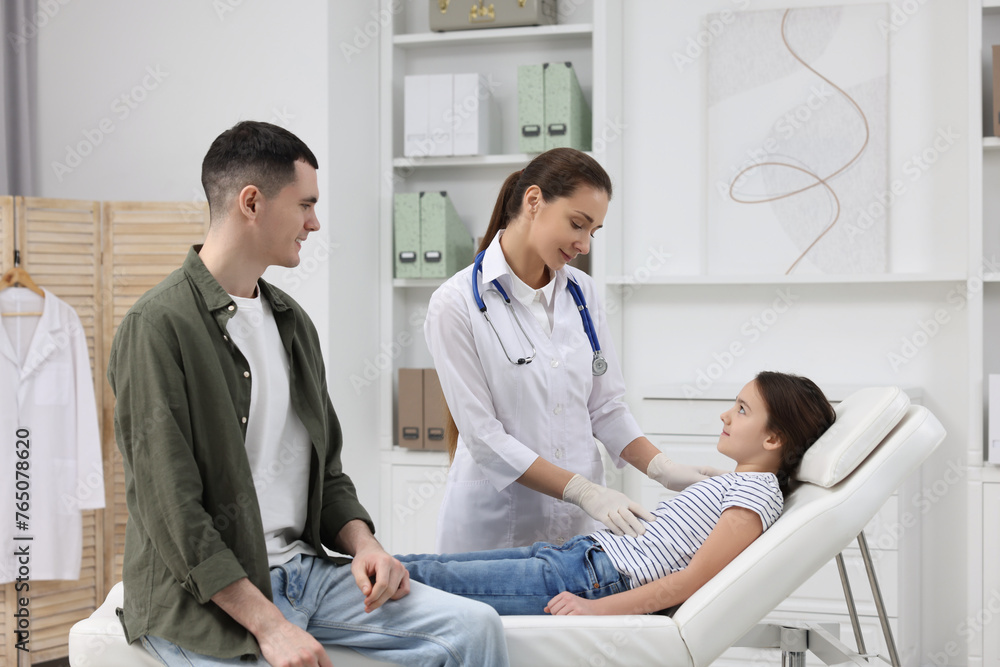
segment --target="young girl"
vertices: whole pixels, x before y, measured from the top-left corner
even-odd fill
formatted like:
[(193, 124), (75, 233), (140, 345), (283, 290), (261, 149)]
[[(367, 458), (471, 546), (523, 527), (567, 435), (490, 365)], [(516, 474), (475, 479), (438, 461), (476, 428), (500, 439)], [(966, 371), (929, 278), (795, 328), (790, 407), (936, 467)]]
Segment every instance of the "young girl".
[(793, 476), (807, 448), (833, 423), (836, 413), (820, 389), (807, 378), (764, 371), (742, 389), (733, 406), (721, 415), (723, 426), (717, 449), (737, 462), (736, 471), (697, 482), (671, 500), (661, 502), (640, 537), (620, 536), (605, 530), (575, 537), (560, 546), (540, 542), (528, 547), (443, 555), (415, 555), (400, 557), (412, 579), (452, 593), (486, 602), (503, 614), (622, 614), (647, 613), (679, 605), (723, 568), (776, 520), (783, 507), (783, 495), (793, 488)]

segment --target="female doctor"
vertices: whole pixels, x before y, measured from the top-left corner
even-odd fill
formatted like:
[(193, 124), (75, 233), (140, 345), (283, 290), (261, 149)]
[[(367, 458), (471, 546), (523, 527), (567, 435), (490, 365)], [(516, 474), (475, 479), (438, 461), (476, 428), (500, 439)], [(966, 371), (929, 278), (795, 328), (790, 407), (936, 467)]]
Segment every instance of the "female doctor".
[(475, 263), (453, 276), (431, 296), (424, 331), (457, 432), (451, 431), (449, 447), (453, 460), (438, 521), (437, 551), (444, 553), (523, 546), (539, 541), (557, 542), (600, 528), (598, 521), (619, 534), (639, 535), (644, 529), (637, 517), (652, 519), (649, 513), (620, 492), (605, 487), (603, 467), (595, 435), (618, 466), (629, 463), (668, 488), (679, 490), (706, 477), (699, 470), (669, 461), (644, 435), (622, 399), (625, 388), (593, 280), (587, 274), (567, 265), (576, 255), (588, 253), (592, 235), (602, 227), (612, 192), (610, 177), (593, 158), (575, 149), (559, 148), (541, 154), (504, 181)]

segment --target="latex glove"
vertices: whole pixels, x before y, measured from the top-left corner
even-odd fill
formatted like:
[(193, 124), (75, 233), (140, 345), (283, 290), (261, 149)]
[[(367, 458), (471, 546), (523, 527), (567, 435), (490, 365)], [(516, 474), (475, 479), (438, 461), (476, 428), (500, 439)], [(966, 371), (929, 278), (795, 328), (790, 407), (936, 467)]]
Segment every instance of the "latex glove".
[(647, 470), (647, 476), (672, 491), (682, 491), (690, 485), (708, 478), (730, 472), (707, 466), (696, 467), (671, 461), (664, 453), (659, 453), (650, 460)]
[(656, 517), (621, 492), (594, 483), (576, 473), (566, 485), (563, 491), (563, 500), (577, 505), (593, 518), (601, 522), (617, 535), (627, 534), (633, 538), (645, 533), (645, 528), (636, 517), (651, 521)]

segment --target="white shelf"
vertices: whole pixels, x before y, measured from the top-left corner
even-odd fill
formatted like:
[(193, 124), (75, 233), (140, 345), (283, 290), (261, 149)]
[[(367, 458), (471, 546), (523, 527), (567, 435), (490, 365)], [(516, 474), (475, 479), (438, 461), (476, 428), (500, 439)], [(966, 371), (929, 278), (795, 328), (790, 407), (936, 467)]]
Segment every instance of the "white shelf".
[(560, 25), (508, 28), (493, 28), (431, 33), (403, 34), (394, 36), (393, 43), (397, 47), (410, 49), (443, 46), (494, 44), (506, 44), (537, 41), (549, 41), (563, 39), (576, 39), (593, 36), (593, 24), (564, 24)]
[(942, 283), (960, 281), (964, 281), (968, 278), (961, 272), (954, 273), (884, 274), (832, 275), (823, 274), (762, 276), (717, 275), (686, 275), (663, 276), (640, 282), (630, 276), (611, 276), (606, 279), (606, 285), (669, 286), (702, 285), (778, 285), (825, 284), (869, 284), (892, 283)]
[(397, 169), (418, 168), (457, 168), (485, 166), (523, 167), (535, 156), (531, 154), (520, 153), (514, 154), (462, 156), (424, 157), (398, 157), (393, 159), (393, 167)]
[(394, 278), (392, 284), (394, 288), (435, 288), (443, 284), (446, 279), (436, 278), (403, 278), (405, 279)]
[[(994, 137), (991, 136), (983, 138), (983, 150), (991, 150), (1000, 149), (1000, 137)], [(997, 9), (998, 13), (1000, 13), (1000, 8)]]
[(996, 0), (983, 0), (982, 5), (984, 15), (985, 14), (1000, 14), (1000, 1)]

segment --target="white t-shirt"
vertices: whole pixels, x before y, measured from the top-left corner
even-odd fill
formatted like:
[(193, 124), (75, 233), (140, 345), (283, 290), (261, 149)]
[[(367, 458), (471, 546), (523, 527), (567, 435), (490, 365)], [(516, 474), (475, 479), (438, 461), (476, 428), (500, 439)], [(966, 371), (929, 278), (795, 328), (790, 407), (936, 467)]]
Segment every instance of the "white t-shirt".
[(632, 587), (648, 583), (685, 568), (713, 530), (724, 510), (733, 507), (750, 509), (759, 515), (764, 531), (772, 525), (783, 509), (783, 497), (776, 477), (773, 473), (735, 472), (709, 478), (692, 485), (670, 500), (660, 502), (652, 512), (656, 519), (646, 524), (646, 531), (640, 537), (617, 536), (609, 531), (602, 530), (589, 535), (601, 545), (619, 572), (628, 576)]
[(259, 502), (270, 568), (282, 564), (299, 554), (315, 555), (315, 549), (299, 539), (304, 529), (307, 511), (311, 446), (306, 430), (290, 402), (289, 359), (282, 344), (271, 307), (258, 293), (255, 298), (232, 297), (237, 306), (237, 311), (227, 324), (227, 332), (246, 358), (250, 368), (251, 398), (245, 445)]

